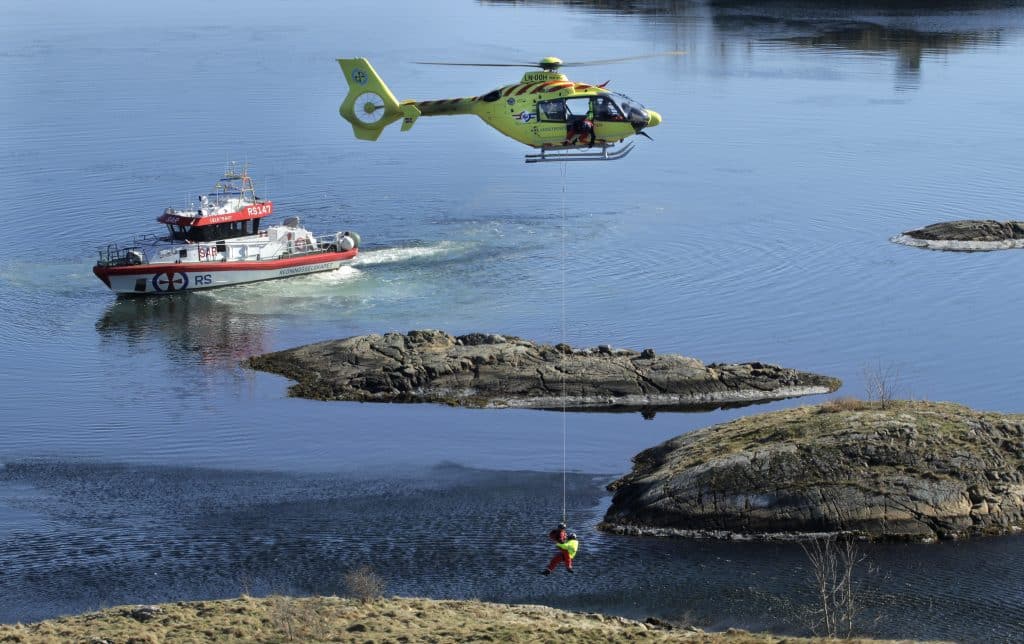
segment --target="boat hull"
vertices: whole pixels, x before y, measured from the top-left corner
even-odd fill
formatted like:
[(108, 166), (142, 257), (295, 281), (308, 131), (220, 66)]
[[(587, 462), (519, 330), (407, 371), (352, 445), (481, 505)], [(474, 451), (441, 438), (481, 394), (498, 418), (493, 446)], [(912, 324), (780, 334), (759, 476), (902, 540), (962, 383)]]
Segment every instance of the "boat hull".
[(319, 253), (283, 259), (259, 261), (192, 262), (186, 263), (155, 263), (125, 266), (94, 266), (93, 273), (114, 292), (125, 295), (159, 295), (214, 288), (336, 270), (357, 255), (358, 250), (354, 248), (348, 251)]

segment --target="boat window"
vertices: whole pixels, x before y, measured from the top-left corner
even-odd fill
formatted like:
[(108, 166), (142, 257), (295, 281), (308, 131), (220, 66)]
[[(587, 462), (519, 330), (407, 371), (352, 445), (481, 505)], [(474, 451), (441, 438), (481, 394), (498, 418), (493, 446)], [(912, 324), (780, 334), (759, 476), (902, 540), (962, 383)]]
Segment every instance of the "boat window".
[(595, 96), (593, 100), (594, 118), (598, 120), (611, 121), (620, 121), (624, 120), (623, 115), (610, 96)]
[(538, 117), (540, 121), (551, 121), (564, 122), (566, 119), (565, 99), (555, 99), (538, 102)]
[(206, 241), (207, 226), (195, 226), (186, 231), (186, 240), (197, 242)]
[(575, 97), (565, 99), (567, 109), (569, 114), (575, 116), (587, 116), (590, 110), (590, 97)]
[(179, 224), (171, 226), (172, 238), (176, 240), (187, 240), (191, 238), (192, 228), (193, 227)]

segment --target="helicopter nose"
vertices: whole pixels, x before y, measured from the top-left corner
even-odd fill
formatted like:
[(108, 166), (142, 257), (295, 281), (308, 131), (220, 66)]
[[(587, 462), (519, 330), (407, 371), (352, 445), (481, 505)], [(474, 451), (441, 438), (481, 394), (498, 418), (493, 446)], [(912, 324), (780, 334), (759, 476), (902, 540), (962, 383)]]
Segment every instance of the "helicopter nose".
[(652, 110), (648, 110), (649, 120), (646, 127), (652, 127), (656, 126), (660, 124), (662, 120), (660, 114)]

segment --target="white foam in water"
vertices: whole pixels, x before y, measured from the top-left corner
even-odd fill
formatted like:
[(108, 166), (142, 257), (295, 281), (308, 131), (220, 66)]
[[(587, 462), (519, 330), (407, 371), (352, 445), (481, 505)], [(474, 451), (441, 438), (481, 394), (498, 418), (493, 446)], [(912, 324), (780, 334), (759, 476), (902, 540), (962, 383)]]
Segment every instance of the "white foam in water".
[(324, 284), (336, 284), (350, 281), (359, 277), (362, 273), (359, 269), (349, 264), (340, 266), (337, 270), (327, 272), (317, 273), (308, 276), (309, 281)]
[(915, 238), (905, 234), (900, 234), (891, 238), (890, 242), (916, 247), (938, 250), (972, 252), (981, 251), (989, 251), (1024, 248), (1024, 240), (1019, 239), (1013, 240), (987, 241), (947, 240), (926, 240)]
[[(357, 279), (364, 274), (357, 266), (394, 263), (442, 254), (450, 251), (458, 247), (456, 243), (444, 241), (429, 246), (401, 247), (361, 252), (352, 262), (343, 265), (334, 271), (313, 274), (281, 280), (271, 280), (219, 290), (216, 294), (220, 300), (227, 301), (233, 299), (230, 295), (219, 291), (229, 291), (239, 293), (246, 289), (261, 289), (265, 295), (283, 294), (293, 296), (313, 295), (325, 286), (343, 284)], [(246, 297), (251, 296), (252, 291), (246, 291)]]
[(436, 244), (426, 246), (393, 248), (361, 252), (352, 262), (356, 265), (369, 265), (400, 262), (407, 260), (428, 257), (448, 252), (457, 248), (457, 243), (444, 241)]

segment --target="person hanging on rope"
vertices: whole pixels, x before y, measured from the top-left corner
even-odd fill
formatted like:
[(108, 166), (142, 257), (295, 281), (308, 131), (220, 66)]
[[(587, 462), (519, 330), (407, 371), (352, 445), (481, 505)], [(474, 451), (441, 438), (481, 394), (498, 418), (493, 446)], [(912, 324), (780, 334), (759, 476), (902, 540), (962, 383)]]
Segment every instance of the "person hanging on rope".
[(551, 531), (548, 535), (551, 540), (554, 541), (558, 552), (550, 561), (547, 567), (542, 573), (544, 575), (550, 575), (557, 567), (560, 562), (564, 564), (568, 573), (573, 573), (573, 560), (578, 549), (578, 542), (577, 535), (573, 532), (566, 532), (566, 524), (560, 523), (556, 529)]

